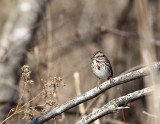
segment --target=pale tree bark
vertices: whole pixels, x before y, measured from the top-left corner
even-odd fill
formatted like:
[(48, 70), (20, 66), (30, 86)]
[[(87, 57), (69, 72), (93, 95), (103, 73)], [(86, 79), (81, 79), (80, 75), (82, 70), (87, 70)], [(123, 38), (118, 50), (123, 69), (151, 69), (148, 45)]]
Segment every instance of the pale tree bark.
[(160, 62), (158, 62), (150, 66), (145, 67), (135, 71), (130, 72), (126, 74), (123, 74), (117, 77), (113, 78), (112, 82), (111, 82), (108, 80), (101, 84), (99, 88), (94, 88), (81, 95), (74, 98), (52, 109), (46, 113), (36, 118), (30, 122), (26, 123), (29, 124), (41, 124), (47, 121), (52, 118), (53, 118), (62, 113), (78, 105), (95, 97), (99, 95), (105, 91), (115, 86), (128, 82), (132, 80), (134, 80), (138, 78), (143, 77), (150, 74), (149, 71), (150, 73), (149, 69), (156, 70), (154, 71), (159, 71), (160, 69)]
[(125, 108), (127, 107), (119, 107), (125, 105), (130, 102), (134, 101), (141, 98), (142, 97), (149, 94), (154, 89), (152, 88), (145, 88), (141, 90), (139, 90), (134, 92), (118, 98), (116, 99), (114, 99), (112, 100), (102, 107), (98, 109), (94, 112), (91, 113), (84, 117), (75, 124), (89, 124), (99, 118), (104, 116), (108, 114), (114, 113), (118, 110), (120, 110)]
[(11, 106), (9, 105), (15, 103), (16, 105), (16, 98), (14, 102), (13, 99), (16, 96), (15, 91), (17, 90), (16, 85), (17, 83), (16, 74), (19, 74), (15, 71), (19, 69), (21, 61), (23, 57), (23, 55), (26, 50), (27, 45), (31, 43), (32, 42), (31, 40), (33, 36), (34, 26), (38, 18), (38, 16), (42, 11), (47, 2), (47, 0), (19, 0), (15, 8), (12, 12), (10, 17), (6, 23), (4, 27), (3, 33), (0, 40), (0, 91), (0, 121), (2, 121), (9, 110)]

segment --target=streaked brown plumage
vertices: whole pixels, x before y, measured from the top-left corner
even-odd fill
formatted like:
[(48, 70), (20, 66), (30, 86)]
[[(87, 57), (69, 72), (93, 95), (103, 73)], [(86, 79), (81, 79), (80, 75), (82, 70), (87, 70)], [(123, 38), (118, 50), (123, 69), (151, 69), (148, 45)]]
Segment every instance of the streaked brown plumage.
[(93, 73), (99, 78), (98, 85), (98, 87), (100, 83), (100, 79), (111, 79), (113, 76), (112, 66), (111, 66), (110, 62), (107, 58), (103, 53), (104, 52), (98, 51), (94, 53), (92, 58), (90, 59), (92, 59), (92, 63), (91, 65)]

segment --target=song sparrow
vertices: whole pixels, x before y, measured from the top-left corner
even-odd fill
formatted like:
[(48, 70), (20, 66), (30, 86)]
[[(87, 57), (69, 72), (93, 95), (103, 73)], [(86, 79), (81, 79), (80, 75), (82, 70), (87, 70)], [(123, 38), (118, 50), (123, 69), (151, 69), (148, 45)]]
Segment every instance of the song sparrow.
[(90, 59), (92, 59), (92, 63), (91, 65), (93, 72), (99, 79), (98, 83), (98, 87), (99, 87), (101, 79), (112, 79), (113, 75), (112, 67), (109, 60), (107, 58), (102, 52), (98, 51), (94, 53), (92, 58)]

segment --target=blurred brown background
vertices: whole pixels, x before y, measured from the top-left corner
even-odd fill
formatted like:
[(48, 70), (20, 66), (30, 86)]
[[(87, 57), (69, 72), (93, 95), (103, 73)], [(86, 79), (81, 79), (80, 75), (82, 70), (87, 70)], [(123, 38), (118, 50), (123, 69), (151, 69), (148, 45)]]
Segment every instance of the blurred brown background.
[[(111, 62), (114, 74), (114, 77), (117, 76), (131, 68), (139, 65), (144, 64), (143, 57), (143, 47), (146, 43), (153, 47), (151, 50), (146, 47), (153, 57), (153, 61), (158, 60), (159, 56), (159, 45), (160, 47), (159, 37), (160, 25), (159, 27), (160, 13), (160, 0), (120, 0), (52, 0), (44, 2), (40, 0), (40, 4), (44, 4), (42, 8), (40, 5), (36, 15), (38, 15), (30, 26), (31, 38), (27, 40), (27, 45), (15, 47), (14, 51), (19, 51), (23, 53), (16, 53), (6, 60), (1, 56), (1, 63), (0, 68), (2, 72), (7, 70), (8, 77), (12, 74), (12, 80), (8, 81), (13, 85), (8, 90), (7, 86), (1, 86), (1, 88), (7, 88), (1, 97), (5, 96), (7, 94), (11, 94), (5, 100), (0, 98), (0, 109), (1, 115), (8, 113), (11, 108), (17, 103), (17, 94), (21, 92), (19, 86), (23, 85), (21, 81), (19, 81), (21, 73), (20, 69), (22, 65), (26, 64), (30, 66), (32, 73), (31, 77), (35, 84), (30, 87), (31, 92), (24, 97), (32, 98), (42, 91), (43, 87), (43, 80), (46, 80), (51, 77), (61, 77), (66, 86), (59, 85), (54, 92), (53, 98), (56, 104), (60, 104), (69, 99), (77, 96), (76, 92), (74, 75), (77, 71), (79, 75), (80, 87), (81, 93), (82, 93), (96, 86), (98, 79), (93, 74), (91, 68), (91, 57), (94, 52), (98, 50), (103, 51), (107, 56)], [(142, 79), (138, 79), (122, 86), (118, 86), (107, 91), (98, 98), (89, 101), (84, 104), (85, 109), (88, 108), (86, 113), (90, 113), (95, 108), (100, 107), (112, 99), (143, 88), (145, 84)], [(131, 108), (126, 110), (125, 111), (127, 122), (131, 124), (150, 124), (152, 119), (143, 113), (143, 111), (147, 111), (146, 99), (142, 99), (130, 104)], [(26, 0), (0, 0), (0, 38), (4, 37), (6, 29), (6, 24), (9, 19), (11, 19), (12, 14), (19, 3)], [(82, 117), (78, 107), (74, 108), (56, 118), (57, 123), (68, 124), (73, 124)], [(119, 124), (123, 123), (122, 114), (119, 112), (114, 114), (103, 117), (94, 124)], [(28, 120), (23, 119), (23, 113), (12, 118), (12, 121), (8, 121), (7, 123), (12, 123), (21, 124), (27, 122)], [(29, 106), (40, 104), (40, 102), (44, 102), (42, 99), (32, 101)], [(9, 28), (8, 34), (14, 30), (16, 20), (12, 20), (15, 21), (9, 25), (13, 28)], [(7, 46), (7, 56), (14, 45), (14, 42)], [(14, 64), (10, 64), (18, 55), (21, 55), (20, 59), (16, 60)], [(0, 75), (0, 82), (6, 83), (4, 76)], [(15, 42), (23, 41), (23, 37), (15, 41)], [(16, 19), (20, 18), (24, 14), (19, 14)], [(142, 10), (137, 8), (139, 4), (142, 8)], [(12, 39), (11, 34), (7, 40)], [(22, 25), (26, 23), (20, 21)], [(51, 121), (46, 124), (53, 123)], [(26, 16), (26, 22), (27, 18), (31, 18)]]

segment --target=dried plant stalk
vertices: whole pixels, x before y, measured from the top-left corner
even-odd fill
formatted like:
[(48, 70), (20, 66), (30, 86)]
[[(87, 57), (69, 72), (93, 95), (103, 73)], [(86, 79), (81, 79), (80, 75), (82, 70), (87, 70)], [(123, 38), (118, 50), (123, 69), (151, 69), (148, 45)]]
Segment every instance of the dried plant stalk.
[[(154, 45), (152, 42), (154, 42), (153, 38), (152, 25), (149, 19), (150, 18), (149, 9), (149, 5), (147, 0), (135, 0), (135, 5), (137, 12), (137, 16), (138, 30), (140, 38), (140, 47), (141, 55), (143, 63), (148, 65), (154, 61), (156, 61), (156, 55)], [(156, 85), (155, 92), (154, 90), (153, 100), (147, 100), (148, 106), (148, 111), (152, 113), (155, 112), (157, 116), (160, 116), (160, 111), (159, 113), (160, 105), (160, 95), (156, 95), (159, 94), (160, 94), (160, 85), (157, 83), (160, 79), (157, 72), (151, 69), (149, 70), (151, 74), (148, 78), (145, 79), (145, 85), (149, 86), (152, 85)], [(155, 124), (158, 124), (158, 122), (155, 122)], [(155, 104), (154, 105), (154, 106), (151, 105)]]

